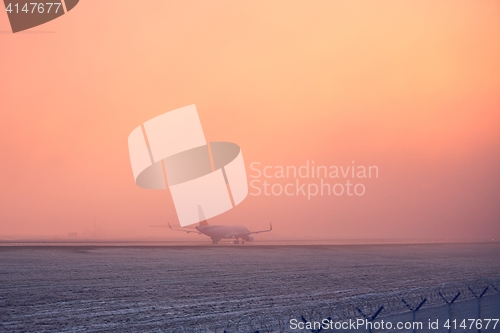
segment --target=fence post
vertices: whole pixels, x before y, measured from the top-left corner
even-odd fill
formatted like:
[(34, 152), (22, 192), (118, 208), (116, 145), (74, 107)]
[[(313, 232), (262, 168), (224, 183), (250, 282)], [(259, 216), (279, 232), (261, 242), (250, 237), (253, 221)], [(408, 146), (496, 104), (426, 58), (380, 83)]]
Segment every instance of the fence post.
[(423, 305), (427, 300), (427, 298), (424, 298), (418, 306), (414, 308), (407, 303), (404, 299), (401, 299), (402, 301), (408, 308), (412, 313), (413, 331), (413, 333), (416, 333), (415, 323), (416, 317), (416, 313)]
[[(454, 298), (450, 301), (447, 300), (443, 294), (439, 291), (438, 293), (448, 306), (448, 318), (449, 322), (451, 322), (452, 306), (453, 304), (460, 295), (461, 293), (459, 292), (456, 294)], [(448, 332), (451, 332), (451, 326), (448, 327)]]
[[(481, 319), (481, 300), (484, 295), (488, 289), (488, 287), (485, 288), (481, 294), (476, 294), (469, 285), (468, 288), (469, 290), (477, 300), (478, 302), (478, 312), (477, 319)], [(480, 333), (481, 331), (481, 329), (477, 329), (477, 332)]]
[[(384, 308), (382, 305), (372, 316), (365, 315), (362, 310), (358, 307), (356, 307), (357, 311), (367, 320), (371, 323), (381, 312)], [(372, 332), (371, 327), (370, 325), (368, 328), (368, 332), (370, 333)]]

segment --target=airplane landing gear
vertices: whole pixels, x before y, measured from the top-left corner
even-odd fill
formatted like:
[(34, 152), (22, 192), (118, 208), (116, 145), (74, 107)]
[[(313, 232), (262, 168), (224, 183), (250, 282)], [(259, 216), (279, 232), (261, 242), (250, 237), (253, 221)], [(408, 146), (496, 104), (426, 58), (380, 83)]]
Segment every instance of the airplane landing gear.
[(233, 244), (234, 243), (235, 244), (239, 244), (239, 240), (238, 239), (234, 240)]
[(212, 244), (217, 244), (218, 242), (218, 240), (214, 239), (212, 239)]

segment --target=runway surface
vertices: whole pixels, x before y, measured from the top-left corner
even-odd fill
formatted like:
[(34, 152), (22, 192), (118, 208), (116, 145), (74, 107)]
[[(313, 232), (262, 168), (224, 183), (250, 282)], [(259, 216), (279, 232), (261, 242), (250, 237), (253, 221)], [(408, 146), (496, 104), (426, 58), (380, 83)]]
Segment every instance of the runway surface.
[(432, 287), (442, 283), (466, 281), (484, 277), (498, 277), (500, 273), (500, 244), (495, 243), (473, 244), (365, 245), (293, 246), (249, 246), (99, 247), (83, 246), (0, 247), (0, 332), (158, 332), (158, 328), (180, 326), (207, 325), (223, 318), (237, 319), (247, 314), (257, 312), (271, 313), (276, 310), (345, 299), (356, 295), (406, 290), (417, 287)]

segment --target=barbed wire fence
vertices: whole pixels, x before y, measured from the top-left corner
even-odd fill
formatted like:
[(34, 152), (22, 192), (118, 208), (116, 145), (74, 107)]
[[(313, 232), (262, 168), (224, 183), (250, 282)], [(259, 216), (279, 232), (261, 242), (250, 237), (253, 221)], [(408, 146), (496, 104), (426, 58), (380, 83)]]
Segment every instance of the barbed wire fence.
[[(433, 316), (431, 310), (444, 307), (445, 311), (444, 318), (451, 320), (453, 312), (458, 305), (467, 303), (467, 318), (481, 318), (485, 298), (489, 299), (487, 306), (490, 313), (496, 313), (496, 318), (500, 318), (500, 278), (493, 279), (481, 279), (466, 283), (452, 283), (442, 284), (433, 288), (417, 288), (407, 291), (382, 294), (368, 294), (330, 302), (324, 302), (311, 306), (307, 306), (247, 314), (237, 319), (223, 319), (217, 323), (203, 327), (199, 326), (193, 327), (158, 328), (158, 333), (285, 333), (292, 332), (317, 333), (325, 331), (321, 329), (291, 329), (289, 321), (294, 320), (303, 323), (320, 322), (325, 319), (340, 322), (362, 319), (372, 323), (378, 320), (398, 316), (402, 316), (411, 322), (426, 320)], [(404, 331), (416, 333), (416, 328)], [(373, 333), (369, 327), (366, 332)], [(500, 332), (500, 323), (496, 330)], [(446, 329), (450, 332), (451, 328)], [(480, 333), (481, 329), (476, 330)]]

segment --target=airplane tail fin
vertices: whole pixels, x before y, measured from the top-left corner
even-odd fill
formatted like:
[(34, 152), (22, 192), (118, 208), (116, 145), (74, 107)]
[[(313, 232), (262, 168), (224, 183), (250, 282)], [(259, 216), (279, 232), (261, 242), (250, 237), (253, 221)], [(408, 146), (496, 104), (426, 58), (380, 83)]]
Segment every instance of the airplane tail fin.
[(198, 205), (199, 221), (200, 219), (199, 226), (204, 226), (209, 225), (207, 219), (206, 219), (201, 206), (199, 205)]

